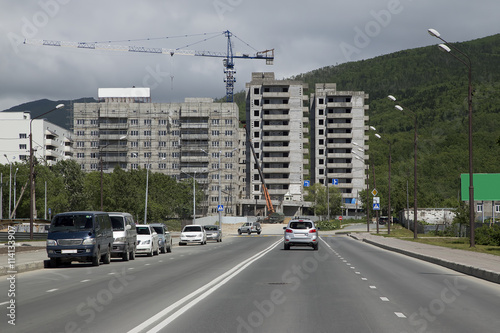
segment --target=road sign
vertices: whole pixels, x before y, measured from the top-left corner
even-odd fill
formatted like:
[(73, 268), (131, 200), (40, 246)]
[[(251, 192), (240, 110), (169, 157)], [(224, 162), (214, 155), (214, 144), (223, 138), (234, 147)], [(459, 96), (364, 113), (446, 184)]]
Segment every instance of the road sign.
[(378, 203), (373, 203), (373, 210), (380, 210), (380, 204)]
[(338, 185), (338, 179), (332, 179), (332, 184), (334, 185)]
[(304, 187), (309, 187), (310, 185), (310, 181), (309, 180), (305, 180), (304, 183)]
[(380, 197), (373, 197), (373, 203), (377, 203), (380, 204)]
[(339, 216), (338, 219), (340, 221), (342, 221), (343, 217), (342, 219), (342, 216)]
[(218, 205), (218, 211), (223, 211), (224, 209), (223, 210), (223, 205)]
[(375, 196), (378, 194), (378, 191), (375, 189), (373, 189), (371, 193), (374, 197)]

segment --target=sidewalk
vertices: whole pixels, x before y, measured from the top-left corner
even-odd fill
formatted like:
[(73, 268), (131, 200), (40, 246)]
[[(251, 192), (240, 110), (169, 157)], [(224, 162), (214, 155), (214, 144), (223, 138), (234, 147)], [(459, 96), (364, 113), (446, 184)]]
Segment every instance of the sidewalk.
[[(22, 242), (16, 243), (16, 249), (23, 248), (23, 251), (17, 251), (13, 254), (0, 254), (0, 276), (14, 274), (44, 268), (44, 260), (48, 260), (46, 249), (46, 242), (44, 241), (36, 242)], [(32, 247), (34, 250), (25, 250), (26, 246)], [(1, 244), (3, 248), (8, 246)], [(22, 245), (24, 244), (30, 244), (28, 245)]]
[(500, 256), (493, 255), (463, 250), (453, 249), (410, 241), (403, 240), (375, 235), (367, 233), (349, 234), (352, 238), (386, 249), (449, 268), (456, 271), (492, 282), (496, 283), (500, 283)]

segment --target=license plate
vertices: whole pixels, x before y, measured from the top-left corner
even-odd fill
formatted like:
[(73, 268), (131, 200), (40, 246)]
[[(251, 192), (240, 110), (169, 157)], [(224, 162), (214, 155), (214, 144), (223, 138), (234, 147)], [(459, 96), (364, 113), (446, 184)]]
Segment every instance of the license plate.
[(65, 249), (61, 250), (62, 255), (63, 254), (70, 253), (77, 253), (77, 250), (75, 249)]

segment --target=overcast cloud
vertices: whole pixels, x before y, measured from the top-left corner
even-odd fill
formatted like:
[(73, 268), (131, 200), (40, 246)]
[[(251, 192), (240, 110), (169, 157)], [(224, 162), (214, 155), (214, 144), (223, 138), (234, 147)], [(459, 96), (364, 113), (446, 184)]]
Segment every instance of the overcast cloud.
[[(427, 34), (427, 28), (436, 28), (447, 41), (466, 41), (499, 33), (500, 2), (496, 0), (355, 0), (344, 1), (324, 0), (283, 0), (168, 0), (98, 0), (44, 0), (34, 1), (0, 0), (0, 50), (0, 111), (25, 102), (46, 98), (54, 100), (96, 96), (99, 87), (150, 87), (153, 102), (180, 102), (186, 97), (221, 97), (225, 95), (224, 72), (221, 58), (158, 55), (42, 46), (22, 45), (24, 38), (83, 42), (100, 41), (123, 41), (114, 44), (174, 48), (192, 44), (187, 49), (225, 52), (227, 39), (221, 33), (227, 29), (240, 39), (233, 38), (233, 52), (250, 53), (275, 48), (275, 61), (273, 66), (266, 66), (265, 61), (236, 59), (236, 92), (242, 90), (254, 71), (274, 71), (277, 78), (285, 78), (322, 67), (369, 58), (405, 49), (438, 44), (438, 40)], [(191, 35), (220, 32), (220, 36), (203, 43), (193, 44), (211, 35), (141, 41), (137, 39)]]

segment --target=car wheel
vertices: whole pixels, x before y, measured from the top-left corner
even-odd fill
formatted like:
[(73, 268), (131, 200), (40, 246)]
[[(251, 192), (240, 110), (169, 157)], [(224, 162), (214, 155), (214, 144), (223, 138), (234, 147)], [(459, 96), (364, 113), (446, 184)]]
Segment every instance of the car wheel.
[(284, 250), (289, 250), (290, 249), (290, 245), (288, 244), (284, 244)]
[(153, 250), (152, 247), (150, 251), (147, 255), (148, 257), (152, 257), (153, 255)]
[(104, 257), (103, 260), (103, 264), (110, 264), (111, 262), (111, 250), (109, 246), (108, 247), (107, 252)]
[(313, 246), (313, 250), (316, 251), (318, 251), (318, 244), (314, 244)]
[(185, 243), (179, 242), (179, 246), (181, 246), (185, 245)]
[(170, 253), (172, 252), (172, 242), (170, 242), (170, 244), (168, 248), (167, 247), (167, 252)]
[(97, 251), (97, 255), (92, 258), (92, 265), (95, 266), (99, 266), (101, 257), (100, 255), (100, 251), (98, 247)]
[(257, 234), (260, 235), (261, 233), (261, 231), (258, 231)]
[(166, 244), (164, 244), (161, 249), (161, 253), (166, 253), (167, 252), (166, 248)]
[(248, 230), (247, 234), (248, 232), (248, 235), (251, 235), (251, 230)]
[(57, 268), (59, 265), (59, 259), (57, 258), (50, 258), (50, 267), (55, 268)]
[(240, 229), (238, 229), (238, 234), (241, 235), (242, 233)]
[(128, 249), (128, 247), (122, 255), (122, 260), (125, 261), (129, 261), (129, 257), (130, 257)]

